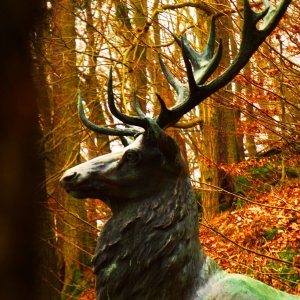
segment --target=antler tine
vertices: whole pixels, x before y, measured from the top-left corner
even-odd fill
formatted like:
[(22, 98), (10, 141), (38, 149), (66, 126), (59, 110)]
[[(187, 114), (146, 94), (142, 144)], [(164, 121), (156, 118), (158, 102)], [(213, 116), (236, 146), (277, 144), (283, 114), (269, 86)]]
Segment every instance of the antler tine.
[(110, 68), (108, 84), (108, 102), (109, 108), (111, 112), (115, 117), (121, 121), (126, 124), (140, 127), (145, 129), (148, 127), (148, 123), (145, 117), (129, 116), (118, 111), (115, 105), (113, 90), (112, 85), (112, 68)]
[(124, 147), (126, 147), (131, 143), (127, 140), (128, 139), (124, 137), (126, 136), (121, 136), (119, 137), (121, 142)]
[(132, 94), (133, 101), (135, 110), (137, 112), (138, 116), (140, 116), (142, 118), (146, 118), (146, 116), (144, 112), (142, 110), (140, 106), (139, 100), (138, 99), (136, 95), (136, 91), (134, 90)]
[[(210, 26), (210, 30), (209, 35), (204, 51), (201, 53), (199, 53), (192, 48), (188, 42), (186, 35), (183, 36), (180, 44), (179, 44), (186, 54), (191, 62), (193, 67), (193, 71), (196, 83), (199, 85), (203, 84), (212, 74), (216, 69), (221, 59), (222, 51), (222, 47), (221, 40), (218, 46), (216, 53), (214, 55), (215, 39), (215, 19), (216, 18), (212, 17)], [(183, 49), (183, 45), (185, 49)]]
[[(244, 0), (244, 20), (242, 32), (242, 39), (239, 51), (236, 57), (230, 66), (222, 74), (206, 84), (204, 84), (216, 69), (220, 61), (222, 52), (222, 47), (221, 43), (212, 58), (215, 37), (214, 28), (214, 18), (212, 22), (210, 33), (206, 47), (203, 53), (199, 54), (188, 44), (186, 37), (183, 37), (180, 42), (175, 38), (176, 42), (182, 47), (182, 52), (186, 67), (189, 87), (188, 96), (182, 101), (171, 108), (162, 110), (157, 120), (160, 127), (165, 128), (174, 125), (183, 115), (214, 93), (229, 83), (247, 63), (253, 54), (277, 25), (292, 0), (282, 0), (276, 9), (272, 8), (268, 0), (263, 1), (267, 4), (266, 9), (261, 12), (256, 13), (251, 8), (248, 0)], [(264, 18), (263, 29), (257, 29), (257, 23)]]
[(203, 57), (207, 59), (208, 60), (212, 58), (213, 57), (215, 42), (215, 18), (216, 17), (212, 16), (210, 26), (210, 30), (208, 40), (205, 48), (203, 52)]
[[(224, 73), (209, 83), (205, 89), (211, 94), (223, 87), (231, 81), (247, 63), (251, 57), (266, 38), (276, 27), (282, 17), (291, 1), (292, 0), (282, 0), (275, 10), (268, 4), (266, 9), (261, 12), (254, 12), (251, 8), (248, 0), (244, 0), (244, 18), (242, 32), (242, 39), (239, 51), (236, 57), (232, 63)], [(264, 22), (263, 24), (264, 28), (260, 29), (257, 28), (257, 23), (264, 18)], [(263, 2), (268, 3), (267, 0)]]
[(107, 135), (120, 136), (118, 137), (127, 136), (135, 136), (140, 133), (139, 131), (132, 128), (110, 128), (102, 126), (99, 126), (95, 124), (88, 120), (84, 112), (84, 111), (81, 94), (79, 90), (77, 95), (78, 99), (78, 109), (80, 118), (85, 126), (89, 129), (97, 133)]
[(177, 95), (183, 94), (182, 93), (184, 88), (180, 81), (171, 74), (166, 67), (162, 59), (160, 54), (158, 54), (158, 56), (160, 64), (162, 71), (170, 85), (175, 89)]
[[(182, 53), (186, 69), (187, 76), (188, 78), (189, 94), (191, 94), (196, 90), (198, 86), (194, 75), (193, 69), (192, 62), (189, 58), (189, 52), (187, 47), (186, 49), (186, 45), (185, 41), (186, 37), (184, 35), (181, 40), (181, 45)], [(190, 98), (192, 97), (187, 97), (185, 100), (185, 102)]]

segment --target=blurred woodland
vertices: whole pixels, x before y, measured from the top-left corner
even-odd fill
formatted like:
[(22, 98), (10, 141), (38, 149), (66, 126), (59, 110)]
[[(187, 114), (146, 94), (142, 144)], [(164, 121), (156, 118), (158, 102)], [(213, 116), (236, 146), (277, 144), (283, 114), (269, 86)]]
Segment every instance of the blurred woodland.
[[(200, 52), (206, 42), (212, 16), (216, 18), (217, 40), (222, 39), (223, 55), (218, 71), (219, 75), (234, 58), (241, 40), (240, 31), (243, 7), (243, 1), (219, 0), (214, 1), (80, 0), (51, 0), (43, 3), (42, 16), (31, 35), (31, 47), (33, 62), (33, 80), (36, 87), (41, 134), (40, 153), (45, 177), (41, 186), (44, 196), (39, 212), (40, 262), (42, 268), (40, 272), (43, 288), (41, 299), (94, 299), (94, 283), (91, 261), (101, 227), (110, 215), (109, 209), (100, 200), (77, 200), (67, 195), (61, 188), (58, 181), (63, 171), (81, 162), (118, 149), (122, 145), (118, 139), (94, 134), (81, 125), (77, 110), (77, 93), (79, 88), (85, 101), (86, 114), (95, 124), (119, 126), (109, 112), (107, 104), (107, 83), (109, 68), (113, 68), (114, 90), (118, 107), (125, 113), (134, 114), (132, 107), (132, 90), (136, 91), (143, 109), (150, 115), (156, 115), (159, 105), (155, 93), (159, 93), (170, 107), (174, 104), (174, 91), (167, 83), (161, 71), (158, 59), (159, 52), (173, 75), (182, 82), (186, 81), (181, 52), (172, 35), (186, 35), (191, 45)], [(167, 132), (176, 139), (188, 163), (199, 210), (200, 238), (205, 251), (227, 271), (246, 274), (287, 292), (300, 295), (300, 107), (300, 3), (294, 0), (279, 25), (234, 81), (186, 115), (174, 128)], [(263, 1), (251, 1), (253, 10), (263, 10)]]

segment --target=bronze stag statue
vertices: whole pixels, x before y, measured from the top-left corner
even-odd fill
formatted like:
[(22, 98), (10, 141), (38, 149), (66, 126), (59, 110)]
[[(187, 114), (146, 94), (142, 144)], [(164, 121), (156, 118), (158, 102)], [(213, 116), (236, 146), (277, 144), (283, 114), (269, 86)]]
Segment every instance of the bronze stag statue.
[[(246, 64), (252, 55), (276, 26), (289, 5), (290, 0), (283, 0), (276, 9), (269, 6), (263, 11), (258, 13), (253, 12), (247, 0), (244, 0), (244, 21), (240, 50), (232, 64), (219, 76), (209, 81), (208, 80), (219, 64), (222, 53), (222, 43), (214, 52), (215, 30), (213, 21), (205, 50), (199, 55), (188, 43), (186, 37), (175, 38), (182, 50), (188, 81), (187, 85), (182, 84), (169, 73), (161, 58), (160, 62), (163, 73), (177, 93), (177, 104), (169, 109), (158, 94), (161, 110), (158, 117), (153, 119), (146, 116), (138, 104), (138, 100), (134, 97), (136, 116), (129, 116), (122, 113), (115, 106), (112, 84), (112, 69), (109, 74), (108, 91), (108, 102), (111, 113), (127, 126), (123, 128), (109, 128), (97, 126), (89, 121), (84, 114), (81, 97), (79, 94), (79, 110), (82, 121), (90, 129), (102, 134), (121, 136), (134, 136), (136, 140), (121, 151), (101, 156), (67, 170), (61, 178), (61, 183), (67, 192), (76, 198), (100, 198), (111, 208), (113, 214), (102, 230), (93, 261), (96, 278), (96, 291), (97, 299), (106, 300), (170, 300), (214, 299), (263, 300), (299, 299), (299, 297), (287, 294), (244, 275), (227, 274), (211, 259), (204, 253), (199, 242), (197, 209), (186, 163), (175, 141), (163, 131), (172, 126), (187, 112), (231, 81)], [(263, 19), (262, 29), (258, 29), (256, 24)]]

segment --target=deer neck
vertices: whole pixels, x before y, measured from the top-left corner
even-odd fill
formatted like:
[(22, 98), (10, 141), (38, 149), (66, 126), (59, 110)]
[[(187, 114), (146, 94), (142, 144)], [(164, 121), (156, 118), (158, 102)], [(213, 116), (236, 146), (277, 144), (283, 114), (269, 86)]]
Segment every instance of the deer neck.
[(94, 270), (96, 274), (96, 281), (97, 299), (163, 299), (191, 299), (193, 294), (204, 279), (199, 276), (207, 259), (201, 248), (199, 241), (197, 211), (190, 182), (186, 175), (169, 184), (164, 191), (127, 207), (121, 214), (114, 215), (105, 226), (99, 240), (94, 260)]

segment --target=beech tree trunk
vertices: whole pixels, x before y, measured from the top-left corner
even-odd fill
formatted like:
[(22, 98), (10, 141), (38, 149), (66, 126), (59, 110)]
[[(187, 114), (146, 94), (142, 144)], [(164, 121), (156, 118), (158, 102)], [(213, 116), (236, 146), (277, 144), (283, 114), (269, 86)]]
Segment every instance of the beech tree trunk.
[[(92, 5), (91, 1), (86, 0), (85, 4), (87, 20), (86, 30), (87, 36), (87, 42), (86, 53), (88, 53), (87, 62), (88, 60), (88, 71), (85, 75), (86, 83), (80, 88), (81, 90), (85, 101), (89, 107), (90, 111), (90, 115), (89, 119), (96, 124), (103, 125), (105, 124), (105, 118), (103, 108), (107, 100), (106, 83), (104, 84), (100, 83), (96, 76), (104, 74), (97, 74), (99, 71), (97, 57), (99, 54), (102, 45), (99, 41), (95, 39), (96, 33), (95, 27), (93, 25), (95, 21), (93, 16)], [(89, 137), (87, 141), (89, 152), (89, 158), (93, 158), (99, 155), (108, 153), (110, 152), (109, 141), (109, 137), (105, 135), (96, 134), (88, 130)], [(96, 22), (101, 22), (101, 19)], [(97, 142), (95, 143), (95, 137)]]
[(75, 5), (73, 0), (60, 0), (52, 3), (52, 32), (53, 36), (52, 43), (50, 50), (50, 59), (53, 71), (52, 75), (53, 109), (53, 149), (57, 178), (52, 183), (54, 193), (54, 197), (57, 202), (57, 211), (56, 220), (58, 235), (59, 246), (62, 254), (60, 257), (61, 279), (64, 283), (63, 294), (63, 299), (68, 294), (74, 294), (81, 289), (82, 279), (82, 273), (90, 270), (90, 261), (93, 254), (86, 251), (89, 239), (88, 228), (85, 224), (87, 217), (86, 205), (84, 200), (77, 200), (66, 194), (59, 185), (58, 180), (62, 171), (74, 165), (80, 163), (80, 145), (81, 137), (79, 134), (79, 122), (77, 117), (77, 93), (78, 81), (76, 63), (75, 38), (75, 15), (74, 17)]
[[(225, 171), (221, 166), (223, 164), (228, 164), (240, 161), (242, 149), (236, 133), (237, 118), (239, 115), (232, 106), (233, 100), (233, 95), (225, 90), (230, 91), (232, 85), (229, 85), (207, 100), (201, 106), (201, 118), (203, 122), (202, 131), (201, 155), (200, 162), (201, 181), (203, 186), (202, 193), (203, 218), (209, 220), (218, 214), (220, 210), (227, 209), (231, 207), (233, 200), (233, 195), (235, 188), (235, 181), (233, 176)], [(221, 64), (228, 67), (231, 58), (229, 52), (231, 39), (225, 28), (230, 28), (231, 24), (227, 17), (222, 17), (217, 23), (217, 34), (222, 37), (223, 53)], [(207, 23), (211, 21), (207, 16), (199, 14), (198, 16), (202, 23), (202, 28), (208, 30)], [(232, 50), (236, 45), (231, 45)], [(222, 4), (228, 5), (228, 2)]]

